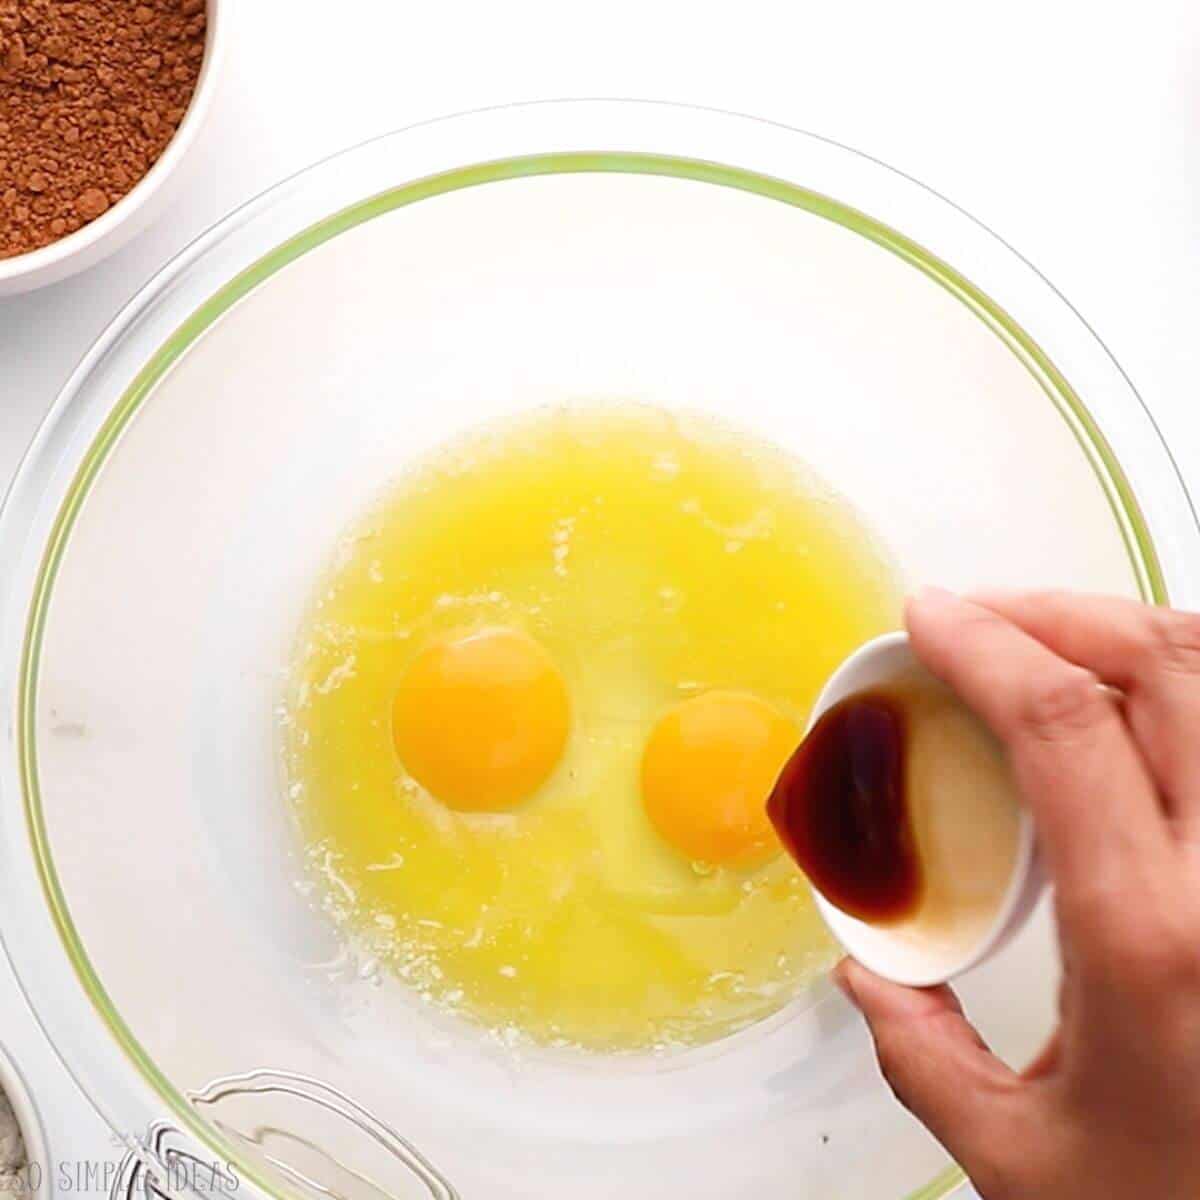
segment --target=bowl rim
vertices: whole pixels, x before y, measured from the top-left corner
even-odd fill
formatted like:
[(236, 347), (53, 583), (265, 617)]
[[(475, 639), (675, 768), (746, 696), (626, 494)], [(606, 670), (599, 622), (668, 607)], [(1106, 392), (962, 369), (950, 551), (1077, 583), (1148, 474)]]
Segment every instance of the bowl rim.
[[(276, 186), (214, 226), (152, 279), (101, 336), (57, 398), (20, 466), (0, 514), (0, 545), (17, 546), (37, 559), (31, 592), (10, 578), (4, 584), (11, 608), (3, 675), (14, 682), (19, 736), (11, 764), (0, 759), (5, 784), (15, 777), (35, 855), (10, 845), (1, 856), (19, 866), (36, 893), (41, 933), (51, 932), (55, 950), (66, 949), (65, 969), (83, 989), (73, 1000), (77, 1016), (99, 1017), (112, 1041), (104, 1053), (124, 1065), (119, 1079), (107, 1074), (103, 1098), (86, 1081), (105, 1069), (99, 1054), (70, 1054), (63, 1046), (64, 1021), (51, 1030), (46, 1015), (31, 997), (30, 955), (43, 961), (48, 947), (17, 946), (14, 931), (4, 928), (4, 940), (19, 981), (52, 1045), (103, 1117), (120, 1128), (111, 1113), (159, 1111), (163, 1102), (190, 1134), (229, 1161), (268, 1197), (292, 1193), (267, 1177), (195, 1114), (185, 1096), (162, 1074), (117, 1013), (74, 930), (52, 860), (37, 791), (34, 706), (37, 678), (37, 647), (53, 582), (52, 563), (68, 543), (69, 527), (108, 451), (162, 374), (218, 316), (277, 269), (349, 227), (397, 206), (444, 193), (457, 178), (459, 187), (529, 173), (530, 159), (557, 160), (550, 168), (602, 169), (600, 159), (620, 163), (607, 169), (626, 170), (655, 156), (606, 153), (536, 155), (488, 161), (437, 175), (407, 176), (384, 192), (330, 212), (262, 253), (190, 313), (104, 414), (78, 461), (69, 487), (46, 499), (45, 462), (61, 451), (62, 429), (90, 374), (144, 313), (223, 237), (254, 220), (272, 199), (289, 193), (297, 181), (340, 165), (339, 159), (423, 130), (438, 133), (452, 123), (525, 122), (552, 108), (567, 116), (589, 107), (598, 114), (619, 110), (634, 118), (656, 112), (665, 125), (723, 121), (789, 138), (793, 149), (841, 156), (966, 228), (994, 255), (1000, 253), (1027, 283), (1051, 302), (1058, 320), (1071, 323), (1073, 336), (1083, 336), (1125, 398), (1132, 397), (1144, 444), (1153, 443), (1160, 464), (1168, 463), (1176, 525), (1185, 520), (1190, 544), (1200, 532), (1187, 489), (1146, 407), (1103, 343), (1064, 298), (1011, 247), (951, 201), (884, 163), (817, 135), (716, 110), (653, 102), (573, 100), (504, 106), (409, 127), (336, 155)], [(780, 194), (805, 197), (798, 206), (825, 205), (819, 215), (851, 214), (879, 244), (925, 272), (969, 306), (1022, 357), (1053, 401), (1060, 388), (1075, 401), (1060, 411), (1103, 481), (1103, 471), (1125, 475), (1087, 408), (1042, 349), (1006, 311), (947, 262), (898, 230), (822, 193), (750, 169), (664, 155), (656, 156), (655, 168), (686, 163), (689, 176), (728, 185), (730, 176), (753, 180)], [(1109, 497), (1119, 525), (1124, 515), (1140, 533), (1132, 545), (1122, 524), (1142, 595), (1161, 604), (1168, 598), (1166, 583), (1136, 498), (1127, 482)], [(907, 1199), (932, 1200), (949, 1195), (966, 1177), (952, 1164)], [(46, 509), (54, 523), (45, 542), (30, 533), (29, 514)], [(1200, 601), (1200, 577), (1189, 577), (1184, 591)], [(15, 887), (0, 871), (0, 888)], [(15, 635), (11, 627), (29, 619)]]
[(59, 267), (108, 239), (124, 228), (160, 191), (194, 143), (211, 107), (216, 82), (226, 50), (229, 0), (206, 0), (206, 42), (200, 73), (184, 116), (165, 148), (146, 173), (109, 209), (77, 230), (42, 247), (0, 260), (0, 286), (31, 278)]

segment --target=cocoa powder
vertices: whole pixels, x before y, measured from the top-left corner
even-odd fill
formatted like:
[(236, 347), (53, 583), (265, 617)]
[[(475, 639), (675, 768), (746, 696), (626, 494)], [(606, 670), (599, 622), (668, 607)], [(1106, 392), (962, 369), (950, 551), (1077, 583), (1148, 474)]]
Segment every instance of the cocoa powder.
[(191, 100), (204, 55), (206, 15), (204, 0), (0, 0), (0, 259), (32, 251), (71, 233), (108, 210), (144, 176), (171, 140)]

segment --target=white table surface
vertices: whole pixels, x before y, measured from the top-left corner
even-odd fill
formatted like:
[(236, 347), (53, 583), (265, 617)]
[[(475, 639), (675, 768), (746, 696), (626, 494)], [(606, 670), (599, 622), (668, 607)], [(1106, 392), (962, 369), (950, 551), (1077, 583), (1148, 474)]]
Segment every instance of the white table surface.
[(825, 134), (895, 164), (960, 203), (1022, 251), (1080, 308), (1131, 376), (1200, 493), (1200, 7), (1191, 0), (1143, 0), (1135, 5), (1100, 5), (1091, 0), (1009, 0), (1004, 4), (964, 4), (961, 0), (739, 1), (613, 0), (591, 4), (556, 0), (441, 0), (426, 4), (388, 0), (239, 0), (224, 78), (190, 172), (191, 188), (152, 230), (90, 273), (30, 295), (0, 301), (0, 480), (8, 478), (36, 424), (73, 365), (113, 314), (166, 259), (225, 212), (287, 174), (348, 144), (427, 117), (511, 100), (594, 95), (683, 100), (761, 115)]
[(421, 4), (392, 0), (230, 0), (234, 26), (224, 79), (192, 165), (190, 191), (149, 231), (97, 269), (32, 295), (0, 301), (0, 479), (6, 478), (68, 371), (113, 314), (162, 262), (229, 209), (283, 176), (337, 149), (413, 121), (464, 109), (521, 99), (600, 95), (684, 100), (762, 115), (819, 132), (881, 157), (957, 200), (1022, 251), (1081, 309), (1129, 372), (1184, 466), (1200, 478), (1200, 336), (1200, 7), (1191, 0), (1143, 0), (1135, 5), (1106, 5), (1087, 0), (1008, 0), (1004, 5), (942, 0), (736, 0), (605, 0), (604, 4), (540, 0), (441, 0)]

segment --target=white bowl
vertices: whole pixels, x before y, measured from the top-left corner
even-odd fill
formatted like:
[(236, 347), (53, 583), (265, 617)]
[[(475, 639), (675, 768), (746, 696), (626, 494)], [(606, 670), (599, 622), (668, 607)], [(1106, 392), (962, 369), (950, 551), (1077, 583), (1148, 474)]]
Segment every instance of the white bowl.
[(144, 228), (160, 212), (181, 178), (177, 169), (192, 146), (208, 112), (226, 42), (229, 0), (207, 0), (207, 26), (205, 56), (190, 104), (173, 138), (153, 166), (126, 195), (99, 217), (70, 234), (37, 250), (0, 260), (0, 297), (31, 291), (62, 280), (108, 257)]
[[(841, 910), (814, 888), (816, 904), (829, 929), (851, 956), (880, 976), (910, 986), (931, 986), (945, 982), (993, 957), (1015, 936), (1032, 914), (1045, 887), (1045, 877), (1039, 863), (1033, 822), (1027, 810), (1021, 809), (1018, 821), (1018, 845), (1011, 876), (994, 919), (982, 934), (965, 946), (960, 941), (944, 942), (931, 935), (915, 938), (892, 927), (867, 923)], [(814, 706), (809, 728), (830, 708), (850, 696), (922, 670), (905, 632), (892, 632), (869, 641), (847, 658), (829, 679)]]
[(46, 1146), (42, 1122), (28, 1084), (5, 1049), (0, 1044), (0, 1086), (7, 1097), (23, 1142), (25, 1151), (25, 1165), (16, 1176), (16, 1180), (6, 1179), (0, 1187), (14, 1197), (46, 1195), (42, 1186), (50, 1179), (50, 1160)]

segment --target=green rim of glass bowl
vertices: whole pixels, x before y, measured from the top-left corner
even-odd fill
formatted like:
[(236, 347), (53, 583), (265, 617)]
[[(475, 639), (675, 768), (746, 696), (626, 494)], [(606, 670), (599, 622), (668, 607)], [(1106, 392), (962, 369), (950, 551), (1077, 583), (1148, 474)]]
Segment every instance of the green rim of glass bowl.
[[(185, 1098), (161, 1072), (121, 1018), (92, 965), (76, 930), (52, 859), (39, 791), (35, 728), (38, 672), (50, 597), (73, 527), (94, 480), (124, 431), (165, 373), (218, 318), (271, 275), (339, 234), (397, 208), (462, 189), (515, 178), (568, 173), (619, 173), (675, 177), (737, 189), (785, 203), (832, 221), (886, 249), (920, 271), (966, 305), (1026, 367), (1065, 420), (1095, 472), (1117, 522), (1143, 599), (1164, 603), (1166, 588), (1155, 548), (1135, 496), (1113, 452), (1082, 401), (1048, 357), (1013, 318), (953, 268), (898, 231), (827, 196), (779, 179), (705, 161), (664, 156), (612, 153), (561, 153), (488, 162), (417, 180), (356, 203), (294, 235), (227, 282), (185, 320), (142, 368), (103, 424), (80, 465), (55, 520), (35, 584), (21, 662), (18, 703), (18, 750), (25, 809), (42, 887), (60, 937), (87, 994), (129, 1058), (191, 1133), (233, 1164), (268, 1195), (281, 1191), (196, 1114)], [(952, 1165), (907, 1200), (940, 1200), (965, 1181), (963, 1173)]]

